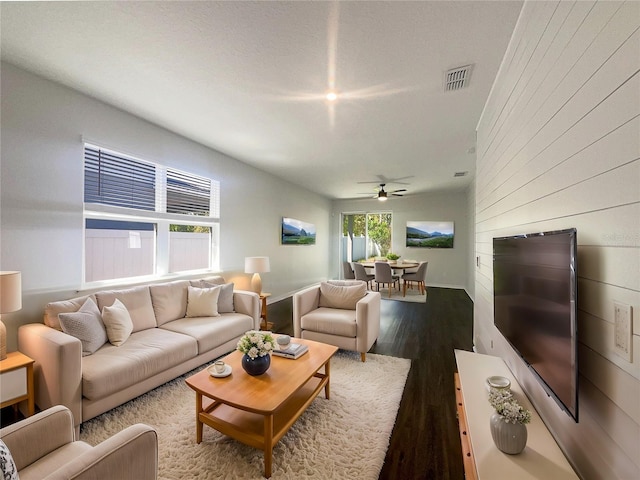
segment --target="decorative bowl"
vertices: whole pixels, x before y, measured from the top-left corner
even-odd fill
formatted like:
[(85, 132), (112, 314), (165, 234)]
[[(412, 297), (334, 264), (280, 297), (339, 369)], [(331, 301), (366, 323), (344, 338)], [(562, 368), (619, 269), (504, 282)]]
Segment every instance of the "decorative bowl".
[(279, 335), (276, 340), (281, 351), (282, 350), (286, 350), (290, 345), (291, 341), (291, 337), (288, 335)]
[(488, 386), (492, 388), (499, 389), (509, 389), (511, 384), (509, 379), (503, 376), (489, 376), (486, 380)]

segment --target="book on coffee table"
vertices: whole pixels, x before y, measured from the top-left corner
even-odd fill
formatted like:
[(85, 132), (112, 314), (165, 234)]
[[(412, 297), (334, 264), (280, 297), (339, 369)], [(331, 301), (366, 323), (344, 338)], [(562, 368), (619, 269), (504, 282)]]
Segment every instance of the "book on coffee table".
[(308, 351), (308, 346), (303, 344), (291, 343), (288, 348), (283, 350), (275, 349), (271, 352), (275, 355), (278, 356), (291, 359), (296, 359)]

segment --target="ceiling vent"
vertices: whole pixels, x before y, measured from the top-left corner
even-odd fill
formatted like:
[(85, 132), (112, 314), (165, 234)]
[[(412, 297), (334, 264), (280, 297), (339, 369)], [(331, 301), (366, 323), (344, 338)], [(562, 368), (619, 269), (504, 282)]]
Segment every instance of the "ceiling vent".
[(463, 177), (467, 175), (468, 173), (468, 171), (459, 171), (454, 173), (454, 177)]
[(473, 65), (472, 64), (464, 66), (455, 68), (445, 72), (444, 83), (444, 88), (445, 92), (459, 90), (468, 86), (469, 81)]

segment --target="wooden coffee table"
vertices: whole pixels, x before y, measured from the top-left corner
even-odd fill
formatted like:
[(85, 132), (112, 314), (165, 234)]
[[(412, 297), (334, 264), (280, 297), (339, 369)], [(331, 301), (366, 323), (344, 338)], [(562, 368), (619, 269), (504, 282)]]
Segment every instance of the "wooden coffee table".
[(202, 443), (203, 423), (247, 445), (264, 450), (264, 476), (270, 478), (272, 470), (272, 452), (273, 448), (311, 403), (324, 387), (326, 400), (330, 398), (330, 359), (339, 348), (310, 340), (292, 339), (297, 343), (307, 344), (310, 350), (295, 361), (272, 355), (270, 368), (265, 374), (254, 377), (249, 375), (242, 369), (241, 362), (242, 354), (236, 350), (223, 359), (233, 370), (230, 376), (223, 378), (212, 377), (206, 369), (186, 379), (186, 384), (196, 392), (196, 442)]

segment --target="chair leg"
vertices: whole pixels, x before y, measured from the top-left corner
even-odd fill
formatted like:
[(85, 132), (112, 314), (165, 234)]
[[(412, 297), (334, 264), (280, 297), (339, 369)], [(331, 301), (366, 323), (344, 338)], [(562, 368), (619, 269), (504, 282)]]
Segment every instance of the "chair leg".
[(361, 361), (364, 362), (366, 361), (366, 354), (365, 352), (361, 352)]

